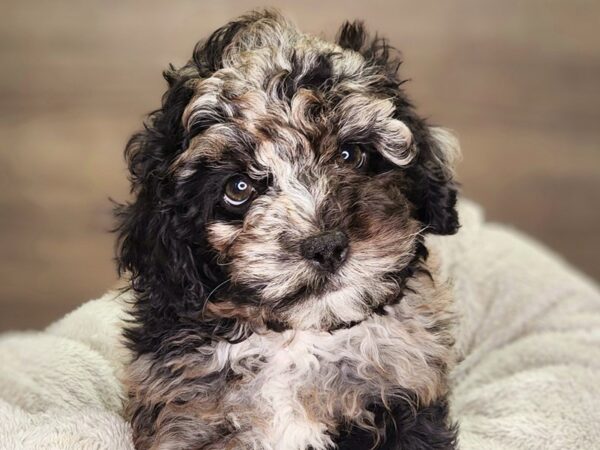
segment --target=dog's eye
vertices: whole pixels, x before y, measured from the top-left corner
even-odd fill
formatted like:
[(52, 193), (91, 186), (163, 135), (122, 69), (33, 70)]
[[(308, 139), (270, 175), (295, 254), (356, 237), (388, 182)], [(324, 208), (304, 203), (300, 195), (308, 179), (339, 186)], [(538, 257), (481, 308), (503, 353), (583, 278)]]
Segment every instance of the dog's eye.
[(226, 204), (232, 207), (240, 207), (248, 202), (254, 195), (256, 191), (250, 179), (244, 175), (233, 175), (226, 183), (223, 198)]
[(368, 156), (367, 152), (363, 150), (361, 146), (357, 144), (343, 144), (340, 148), (338, 158), (343, 164), (351, 166), (355, 169), (359, 169), (365, 166)]

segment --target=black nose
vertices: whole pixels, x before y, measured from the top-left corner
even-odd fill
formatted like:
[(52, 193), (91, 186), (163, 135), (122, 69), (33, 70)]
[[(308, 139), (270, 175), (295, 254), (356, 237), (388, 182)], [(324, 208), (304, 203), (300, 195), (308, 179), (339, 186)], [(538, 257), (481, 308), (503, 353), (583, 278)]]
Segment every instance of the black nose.
[(300, 249), (302, 256), (318, 265), (322, 269), (332, 273), (336, 271), (345, 260), (348, 252), (348, 239), (345, 233), (338, 231), (331, 231), (312, 236), (304, 240), (301, 245)]

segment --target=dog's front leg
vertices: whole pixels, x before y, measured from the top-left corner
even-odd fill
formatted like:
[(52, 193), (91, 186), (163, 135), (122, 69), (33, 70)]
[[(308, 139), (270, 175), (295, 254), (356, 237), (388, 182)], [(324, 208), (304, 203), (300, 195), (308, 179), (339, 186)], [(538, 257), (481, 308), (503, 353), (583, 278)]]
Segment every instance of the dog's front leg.
[(375, 416), (378, 427), (378, 433), (354, 427), (341, 434), (336, 443), (338, 450), (365, 450), (369, 449), (386, 450), (451, 450), (456, 448), (457, 432), (457, 427), (449, 421), (447, 398), (437, 400), (429, 405), (415, 408), (413, 403), (405, 400), (397, 401), (388, 410), (382, 405), (377, 405), (371, 408)]

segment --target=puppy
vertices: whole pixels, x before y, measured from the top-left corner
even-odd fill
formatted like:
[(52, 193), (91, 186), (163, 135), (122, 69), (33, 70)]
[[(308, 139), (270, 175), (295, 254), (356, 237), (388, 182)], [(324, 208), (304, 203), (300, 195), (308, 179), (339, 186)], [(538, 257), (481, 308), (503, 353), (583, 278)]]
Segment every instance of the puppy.
[(451, 298), (448, 286), (439, 279), (434, 256), (429, 257), (423, 238), (428, 234), (453, 234), (458, 228), (452, 166), (458, 147), (448, 133), (428, 126), (406, 97), (396, 72), (399, 65), (384, 39), (369, 40), (360, 23), (345, 23), (334, 44), (300, 32), (276, 12), (254, 12), (224, 26), (196, 46), (191, 61), (178, 70), (171, 66), (164, 74), (169, 86), (160, 109), (151, 114), (143, 130), (131, 138), (126, 150), (134, 200), (118, 208), (119, 232), (118, 260), (121, 273), (127, 275), (134, 300), (132, 321), (124, 335), (135, 356), (128, 370), (129, 403), (127, 408), (136, 446), (141, 449), (248, 449), (263, 450), (386, 449), (454, 448), (457, 429), (448, 420), (448, 371), (452, 364)]

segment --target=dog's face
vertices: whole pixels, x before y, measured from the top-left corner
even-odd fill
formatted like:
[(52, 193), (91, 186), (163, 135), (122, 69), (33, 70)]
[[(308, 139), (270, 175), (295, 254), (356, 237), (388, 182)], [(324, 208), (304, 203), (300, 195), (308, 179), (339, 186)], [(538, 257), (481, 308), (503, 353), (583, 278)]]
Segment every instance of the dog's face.
[(333, 48), (319, 48), (301, 40), (294, 47), (294, 53), (275, 47), (240, 54), (225, 68), (197, 83), (195, 95), (183, 113), (183, 123), (187, 131), (202, 129), (191, 137), (189, 145), (172, 165), (174, 178), (182, 182), (212, 185), (212, 195), (204, 199), (202, 207), (207, 209), (203, 232), (217, 256), (216, 262), (222, 264), (230, 280), (229, 292), (240, 290), (251, 304), (260, 306), (268, 316), (295, 327), (324, 326), (360, 320), (399, 288), (395, 277), (414, 257), (415, 241), (424, 226), (411, 216), (411, 205), (403, 192), (407, 189), (402, 169), (412, 160), (414, 150), (411, 132), (403, 122), (395, 118), (394, 101), (378, 91), (378, 74), (369, 75), (360, 55)]
[[(365, 37), (359, 25), (345, 25), (335, 45), (302, 34), (275, 14), (249, 16), (218, 31), (196, 51), (194, 62), (168, 75), (171, 86), (164, 99), (163, 109), (154, 114), (146, 130), (132, 139), (129, 150), (136, 201), (123, 209), (121, 265), (133, 273), (134, 288), (147, 297), (146, 304), (181, 301), (185, 306), (162, 305), (162, 310), (184, 311), (186, 320), (205, 315), (287, 327), (329, 329), (362, 320), (397, 297), (417, 256), (424, 233), (450, 234), (456, 230), (455, 194), (450, 167), (456, 147), (446, 133), (429, 129), (411, 108), (387, 59), (387, 48), (379, 41), (365, 49)], [(156, 300), (149, 291), (169, 292), (168, 299)]]

